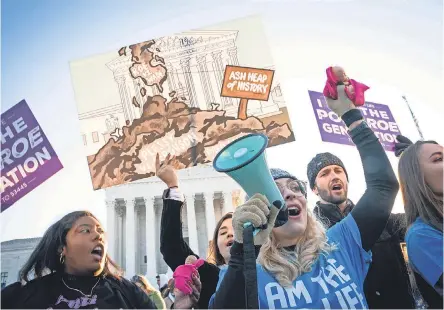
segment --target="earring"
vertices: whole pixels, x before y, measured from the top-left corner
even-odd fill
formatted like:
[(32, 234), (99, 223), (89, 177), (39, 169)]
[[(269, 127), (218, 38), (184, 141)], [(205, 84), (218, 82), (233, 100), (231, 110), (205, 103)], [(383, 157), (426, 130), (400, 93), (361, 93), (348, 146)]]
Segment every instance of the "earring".
[(65, 256), (64, 258), (63, 253), (60, 253), (60, 257), (59, 260), (61, 265), (63, 265), (65, 260)]

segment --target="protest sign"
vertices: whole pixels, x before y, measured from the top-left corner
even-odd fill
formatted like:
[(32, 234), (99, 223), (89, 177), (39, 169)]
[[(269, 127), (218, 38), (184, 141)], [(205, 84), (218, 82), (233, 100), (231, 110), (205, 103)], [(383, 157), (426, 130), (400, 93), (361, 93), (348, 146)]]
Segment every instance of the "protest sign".
[(260, 16), (251, 16), (181, 33), (173, 34), (128, 45), (103, 54), (73, 61), (70, 65), (82, 137), (94, 191), (155, 176), (155, 165), (157, 153), (163, 162), (170, 153), (175, 158), (171, 163), (178, 170), (211, 163), (218, 152), (230, 142), (250, 133), (264, 133), (269, 139), (268, 147), (294, 142), (295, 138), (278, 72), (274, 66)]
[(25, 100), (23, 100), (5, 112), (1, 114), (1, 182), (0, 186), (1, 208), (1, 213), (11, 206), (57, 172), (63, 168), (63, 167), (51, 145), (33, 114)]
[[(315, 116), (319, 129), (321, 135), (322, 141), (348, 145), (354, 145), (347, 132), (347, 128), (341, 119), (332, 111), (328, 107), (324, 96), (321, 92), (309, 91), (310, 98), (313, 108)], [(364, 106), (359, 107), (368, 125), (375, 133), (386, 151), (394, 151), (394, 145), (397, 135), (401, 134), (398, 126), (388, 106), (383, 104), (374, 103), (370, 102), (366, 102)]]
[(223, 83), (222, 82), (221, 96), (226, 97), (241, 98), (238, 111), (238, 119), (247, 119), (247, 109), (248, 99), (268, 101), (274, 74), (274, 70), (260, 69), (227, 65), (225, 71)]

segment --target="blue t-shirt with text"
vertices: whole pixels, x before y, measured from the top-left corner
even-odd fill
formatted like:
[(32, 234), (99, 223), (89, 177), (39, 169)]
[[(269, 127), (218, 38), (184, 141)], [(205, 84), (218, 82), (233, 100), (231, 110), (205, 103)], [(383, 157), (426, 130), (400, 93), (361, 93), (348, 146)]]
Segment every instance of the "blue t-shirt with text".
[(405, 238), (406, 240), (407, 250), (409, 261), (413, 268), (415, 270), (433, 287), (435, 286), (443, 272), (443, 233), (431, 226), (425, 223), (422, 219), (418, 217), (408, 230)]
[[(300, 276), (294, 281), (292, 287), (282, 287), (277, 280), (260, 265), (257, 265), (257, 274), (259, 305), (260, 309), (309, 308), (325, 309), (329, 308), (344, 309), (364, 309), (368, 307), (363, 291), (363, 285), (371, 260), (371, 253), (366, 251), (362, 248), (360, 232), (354, 219), (351, 214), (327, 231), (328, 243), (336, 245), (337, 249), (326, 255), (320, 255), (312, 267), (311, 271)], [(222, 271), (219, 277), (219, 286), (226, 272)]]

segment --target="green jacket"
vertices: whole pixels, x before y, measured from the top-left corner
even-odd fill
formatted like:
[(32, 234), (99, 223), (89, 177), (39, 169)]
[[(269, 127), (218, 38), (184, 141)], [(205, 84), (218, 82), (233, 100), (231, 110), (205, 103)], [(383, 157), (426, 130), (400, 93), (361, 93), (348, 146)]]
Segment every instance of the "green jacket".
[(166, 306), (164, 301), (159, 291), (154, 291), (148, 294), (148, 295), (151, 300), (156, 305), (157, 309), (166, 309)]

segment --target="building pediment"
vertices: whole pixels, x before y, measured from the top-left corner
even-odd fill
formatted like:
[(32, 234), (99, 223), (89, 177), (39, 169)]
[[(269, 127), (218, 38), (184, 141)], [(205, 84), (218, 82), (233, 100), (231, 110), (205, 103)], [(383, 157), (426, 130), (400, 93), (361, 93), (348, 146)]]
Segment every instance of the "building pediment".
[[(196, 51), (196, 47), (200, 47), (208, 45), (217, 46), (217, 43), (228, 41), (233, 41), (237, 38), (238, 31), (228, 30), (213, 30), (209, 31), (195, 31), (185, 32), (174, 35), (161, 37), (155, 40), (155, 44), (149, 50), (157, 52), (159, 56), (166, 57), (181, 51), (193, 50), (191, 52), (195, 52), (206, 50), (201, 48)], [(131, 55), (127, 50), (127, 54), (124, 57), (123, 55), (107, 63), (106, 66), (117, 75), (128, 73), (128, 69), (131, 65)]]
[(34, 248), (38, 243), (41, 239), (41, 236), (36, 238), (16, 239), (2, 242), (1, 245), (1, 251), (8, 251), (12, 250), (16, 251), (17, 250), (21, 250), (29, 248)]
[(162, 37), (156, 40), (155, 41), (154, 48), (158, 48), (161, 53), (166, 53), (177, 50), (184, 49), (198, 45), (203, 44), (203, 45), (219, 41), (234, 40), (236, 39), (238, 31), (234, 31), (230, 30), (228, 31), (222, 30), (220, 31), (214, 30), (212, 31), (195, 31), (185, 32), (175, 35)]

